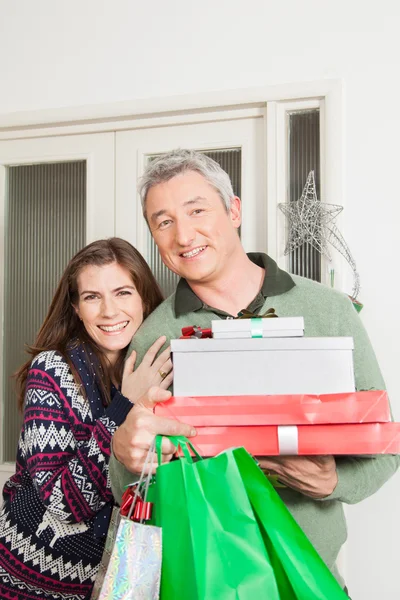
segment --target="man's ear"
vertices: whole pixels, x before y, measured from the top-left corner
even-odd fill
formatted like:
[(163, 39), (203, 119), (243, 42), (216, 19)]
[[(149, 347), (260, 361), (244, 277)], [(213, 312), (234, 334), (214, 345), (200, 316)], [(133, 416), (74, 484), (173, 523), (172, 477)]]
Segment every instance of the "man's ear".
[(241, 214), (241, 201), (239, 197), (235, 196), (233, 196), (230, 201), (230, 208), (229, 212), (232, 223), (234, 227), (238, 229), (241, 225), (242, 221)]

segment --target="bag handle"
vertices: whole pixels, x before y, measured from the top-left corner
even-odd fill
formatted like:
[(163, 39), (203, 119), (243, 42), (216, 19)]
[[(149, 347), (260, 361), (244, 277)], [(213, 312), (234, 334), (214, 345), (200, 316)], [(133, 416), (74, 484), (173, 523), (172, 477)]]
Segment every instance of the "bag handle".
[[(140, 477), (137, 483), (132, 502), (127, 516), (129, 521), (134, 509), (137, 502), (140, 497), (140, 491), (143, 484), (144, 484), (143, 502), (146, 502), (148, 490), (152, 476), (152, 470), (154, 459), (155, 446), (155, 442), (153, 441), (149, 448), (142, 470)], [(150, 466), (149, 474), (145, 474), (145, 470), (147, 466)], [(140, 522), (143, 523), (143, 518), (141, 518)]]
[(184, 436), (167, 436), (157, 435), (155, 439), (155, 445), (157, 453), (158, 461), (158, 466), (162, 465), (162, 438), (165, 437), (169, 439), (177, 448), (178, 453), (180, 448), (184, 456), (188, 461), (188, 462), (193, 463), (193, 459), (190, 453), (189, 448), (191, 449), (194, 454), (198, 459), (202, 460), (201, 456), (190, 441), (189, 439)]

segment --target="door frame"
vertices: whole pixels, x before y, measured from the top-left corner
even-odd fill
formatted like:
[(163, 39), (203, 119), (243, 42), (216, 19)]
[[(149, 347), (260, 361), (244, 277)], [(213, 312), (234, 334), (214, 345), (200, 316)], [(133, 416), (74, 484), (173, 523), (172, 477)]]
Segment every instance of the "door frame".
[[(53, 137), (47, 138), (9, 140), (0, 144), (0, 256), (5, 257), (5, 235), (7, 204), (7, 187), (6, 175), (8, 167), (21, 165), (51, 163), (85, 160), (87, 165), (86, 182), (86, 243), (104, 237), (109, 237), (115, 235), (115, 204), (114, 133), (100, 133), (95, 135), (81, 135), (57, 138)], [(0, 346), (2, 355), (4, 341), (4, 296), (5, 282), (4, 257), (0, 262)], [(5, 428), (3, 395), (4, 383), (3, 364), (0, 360), (0, 430), (3, 438)], [(0, 442), (0, 479), (3, 471), (8, 474), (12, 463), (3, 463), (3, 444)], [(108, 198), (112, 199), (112, 211), (108, 207)]]

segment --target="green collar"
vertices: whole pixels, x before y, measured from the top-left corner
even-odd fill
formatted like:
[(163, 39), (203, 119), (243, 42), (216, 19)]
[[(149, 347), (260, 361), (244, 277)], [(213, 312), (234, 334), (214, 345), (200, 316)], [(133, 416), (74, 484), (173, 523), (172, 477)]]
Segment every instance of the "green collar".
[[(248, 257), (252, 262), (265, 269), (265, 275), (262, 287), (259, 294), (265, 300), (267, 297), (280, 295), (288, 291), (295, 286), (295, 284), (289, 273), (280, 269), (274, 260), (264, 253), (248, 253)], [(176, 317), (205, 308), (204, 304), (192, 290), (186, 280), (181, 278), (178, 283), (175, 295), (175, 313)], [(254, 300), (249, 306), (253, 306)]]

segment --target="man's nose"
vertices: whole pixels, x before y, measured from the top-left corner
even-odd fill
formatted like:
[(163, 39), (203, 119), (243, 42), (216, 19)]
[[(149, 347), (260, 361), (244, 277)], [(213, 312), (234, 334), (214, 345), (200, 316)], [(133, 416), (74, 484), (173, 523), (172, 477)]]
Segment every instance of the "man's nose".
[(178, 245), (182, 247), (189, 247), (195, 239), (195, 231), (190, 221), (185, 219), (175, 223), (175, 239)]

